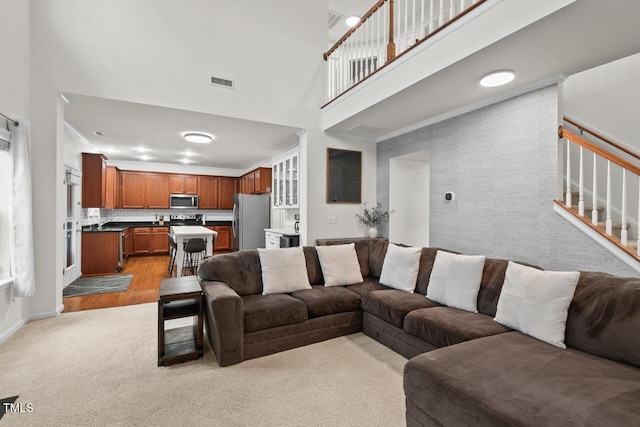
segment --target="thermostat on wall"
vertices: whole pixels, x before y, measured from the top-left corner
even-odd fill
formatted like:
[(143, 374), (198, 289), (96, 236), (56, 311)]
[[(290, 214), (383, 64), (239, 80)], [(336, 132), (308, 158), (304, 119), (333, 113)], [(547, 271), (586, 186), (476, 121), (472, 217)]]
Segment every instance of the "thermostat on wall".
[(453, 201), (455, 198), (455, 193), (451, 192), (446, 192), (445, 195), (445, 201)]

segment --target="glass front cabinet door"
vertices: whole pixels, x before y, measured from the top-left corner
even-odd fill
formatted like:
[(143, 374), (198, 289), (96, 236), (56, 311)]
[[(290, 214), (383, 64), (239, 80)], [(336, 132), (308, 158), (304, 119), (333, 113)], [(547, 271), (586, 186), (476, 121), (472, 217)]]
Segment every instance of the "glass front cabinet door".
[(281, 159), (273, 164), (273, 172), (272, 174), (274, 183), (273, 187), (275, 193), (273, 197), (273, 208), (299, 208), (299, 152), (296, 152)]

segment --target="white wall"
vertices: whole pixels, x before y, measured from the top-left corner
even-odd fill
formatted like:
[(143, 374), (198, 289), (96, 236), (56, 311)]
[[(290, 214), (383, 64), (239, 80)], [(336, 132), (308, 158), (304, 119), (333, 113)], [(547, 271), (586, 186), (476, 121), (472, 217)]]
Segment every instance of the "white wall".
[[(305, 155), (301, 157), (303, 194), (301, 198), (302, 205), (301, 212), (301, 231), (303, 244), (314, 245), (317, 238), (360, 237), (365, 236), (367, 230), (359, 224), (355, 216), (361, 209), (361, 204), (326, 204), (326, 164), (327, 148), (335, 148), (362, 151), (362, 202), (366, 202), (370, 205), (376, 205), (376, 143), (372, 141), (325, 134), (316, 130), (307, 132), (306, 138), (301, 139), (301, 146)], [(332, 224), (328, 223), (330, 217), (335, 217), (336, 222)]]
[[(30, 42), (29, 27), (30, 2), (19, 0), (0, 0), (0, 50), (4, 59), (0, 68), (0, 112), (16, 119), (30, 119), (29, 108), (29, 79), (30, 65), (29, 52)], [(29, 298), (19, 298), (13, 299), (9, 287), (0, 291), (0, 342), (4, 341), (7, 337), (25, 323), (29, 317)], [(9, 153), (0, 152), (0, 200), (6, 201), (10, 198), (9, 175)], [(0, 241), (0, 277), (8, 275), (9, 267), (9, 243), (7, 238), (3, 237)], [(0, 236), (8, 236), (8, 222), (9, 208), (8, 203), (0, 203)], [(4, 120), (0, 120), (0, 127), (5, 125)]]

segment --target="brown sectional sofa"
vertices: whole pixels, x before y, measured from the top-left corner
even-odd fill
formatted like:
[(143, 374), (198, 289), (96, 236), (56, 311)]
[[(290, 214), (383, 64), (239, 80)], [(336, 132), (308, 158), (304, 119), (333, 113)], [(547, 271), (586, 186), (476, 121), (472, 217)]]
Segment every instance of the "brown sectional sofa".
[(259, 256), (255, 250), (217, 256), (206, 260), (198, 271), (206, 302), (206, 331), (213, 350), (221, 366), (360, 331), (375, 339), (411, 360), (405, 366), (404, 382), (408, 426), (471, 425), (630, 425), (640, 417), (640, 279), (617, 277), (602, 273), (582, 272), (569, 312), (565, 342), (569, 349), (563, 350), (507, 328), (493, 320), (508, 261), (486, 258), (477, 304), (479, 314), (439, 305), (425, 297), (437, 249), (423, 247), (415, 293), (411, 294), (386, 287), (378, 283), (388, 243), (380, 239), (356, 240), (356, 251), (365, 282), (345, 287), (324, 287), (321, 267), (314, 247), (303, 248), (312, 289), (286, 294), (262, 295), (262, 281)]

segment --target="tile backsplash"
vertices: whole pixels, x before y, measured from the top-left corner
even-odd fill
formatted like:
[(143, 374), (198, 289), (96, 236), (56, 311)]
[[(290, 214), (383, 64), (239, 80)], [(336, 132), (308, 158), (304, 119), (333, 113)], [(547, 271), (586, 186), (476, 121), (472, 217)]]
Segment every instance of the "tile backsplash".
[[(99, 209), (99, 218), (89, 214), (90, 209), (82, 209), (82, 218), (81, 222), (82, 226), (111, 222), (137, 222), (154, 221), (162, 216), (177, 215), (191, 215), (200, 214), (205, 216), (206, 220), (211, 221), (231, 221), (232, 217), (232, 210), (212, 210), (182, 209), (178, 210), (172, 209), (161, 209), (157, 210), (143, 209)], [(90, 210), (95, 211), (95, 209)]]

